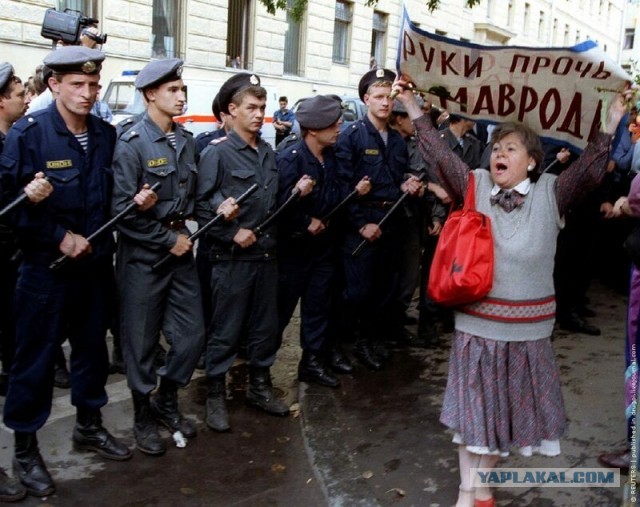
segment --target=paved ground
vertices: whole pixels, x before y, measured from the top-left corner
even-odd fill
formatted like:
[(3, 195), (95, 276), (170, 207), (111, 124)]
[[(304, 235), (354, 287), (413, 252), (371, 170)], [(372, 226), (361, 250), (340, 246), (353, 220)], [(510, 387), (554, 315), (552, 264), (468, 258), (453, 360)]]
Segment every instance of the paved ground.
[[(232, 431), (224, 435), (209, 431), (203, 423), (205, 392), (204, 379), (198, 375), (180, 397), (185, 413), (197, 420), (200, 433), (184, 450), (172, 446), (164, 457), (152, 458), (136, 453), (129, 463), (105, 462), (91, 454), (78, 454), (71, 449), (70, 435), (75, 415), (66, 391), (57, 390), (53, 415), (39, 434), (42, 451), (59, 488), (55, 495), (45, 500), (27, 499), (21, 505), (142, 507), (147, 506), (365, 506), (450, 506), (455, 502), (458, 480), (455, 447), (437, 419), (446, 380), (448, 340), (440, 350), (398, 350), (385, 372), (373, 373), (359, 367), (353, 376), (345, 377), (339, 390), (297, 384), (296, 371), (299, 349), (293, 336), (297, 325), (292, 324), (273, 371), (275, 384), (292, 408), (293, 415), (287, 418), (270, 417), (243, 405), (247, 371), (243, 364), (233, 368), (230, 395)], [(625, 433), (622, 385), (625, 298), (605, 288), (597, 287), (591, 292), (592, 307), (599, 315), (592, 321), (604, 329), (601, 338), (557, 332), (554, 344), (562, 373), (565, 401), (570, 421), (569, 432), (562, 441), (563, 454), (557, 458), (522, 458), (514, 455), (503, 462), (503, 466), (596, 467), (598, 453), (623, 446)], [(619, 506), (623, 493), (616, 489), (535, 488), (529, 489), (500, 489), (495, 493), (499, 506)], [(113, 375), (108, 386), (111, 401), (104, 411), (106, 425), (132, 445), (132, 406), (123, 376)], [(12, 451), (12, 435), (4, 427), (0, 432), (0, 465), (9, 467)]]

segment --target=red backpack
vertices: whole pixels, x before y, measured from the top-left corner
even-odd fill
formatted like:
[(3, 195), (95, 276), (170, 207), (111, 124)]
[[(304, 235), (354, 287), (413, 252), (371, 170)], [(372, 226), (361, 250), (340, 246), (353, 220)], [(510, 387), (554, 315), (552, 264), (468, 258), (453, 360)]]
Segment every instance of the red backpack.
[(427, 288), (429, 296), (433, 301), (448, 306), (462, 305), (480, 300), (490, 292), (493, 282), (494, 250), (490, 218), (475, 209), (475, 186), (474, 175), (470, 171), (467, 191), (462, 209), (451, 212), (444, 225), (439, 237), (431, 267)]

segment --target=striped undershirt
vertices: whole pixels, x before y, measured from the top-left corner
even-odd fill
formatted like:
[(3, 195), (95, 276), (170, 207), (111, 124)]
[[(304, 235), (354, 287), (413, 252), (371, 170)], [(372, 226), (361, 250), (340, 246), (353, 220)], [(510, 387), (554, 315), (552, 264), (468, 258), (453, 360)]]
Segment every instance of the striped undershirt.
[(176, 136), (175, 131), (173, 131), (171, 132), (166, 134), (167, 139), (171, 147), (175, 150), (176, 148)]
[(78, 141), (82, 147), (85, 153), (87, 153), (89, 136), (88, 131), (85, 132), (80, 134), (75, 134), (75, 136)]

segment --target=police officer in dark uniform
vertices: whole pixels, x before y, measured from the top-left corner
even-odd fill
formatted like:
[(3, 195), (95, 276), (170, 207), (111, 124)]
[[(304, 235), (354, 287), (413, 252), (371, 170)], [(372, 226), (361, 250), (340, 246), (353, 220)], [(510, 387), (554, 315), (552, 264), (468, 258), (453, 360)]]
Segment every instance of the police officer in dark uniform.
[[(273, 150), (258, 134), (265, 118), (266, 92), (256, 75), (240, 72), (225, 82), (219, 91), (221, 111), (228, 110), (233, 119), (233, 128), (227, 136), (213, 141), (201, 154), (198, 166), (199, 175), (196, 203), (196, 213), (200, 226), (210, 220), (218, 203), (227, 198), (239, 196), (256, 182), (261, 187), (245, 202), (237, 219), (212, 227), (207, 234), (211, 247), (208, 254), (212, 262), (212, 321), (207, 333), (206, 370), (208, 381), (208, 395), (206, 409), (206, 423), (215, 431), (226, 431), (230, 428), (225, 399), (225, 375), (235, 360), (242, 335), (246, 336), (250, 379), (246, 402), (271, 414), (284, 416), (290, 412), (288, 406), (276, 398), (272, 388), (269, 370), (274, 361), (279, 343), (276, 299), (277, 295), (276, 234), (275, 226), (271, 225), (261, 234), (254, 233), (253, 229), (264, 221), (277, 207), (278, 174)], [(304, 194), (311, 190), (311, 178), (303, 178), (297, 185)]]
[[(311, 193), (286, 210), (279, 223), (278, 257), (279, 273), (278, 307), (280, 337), (289, 322), (299, 299), (301, 303), (300, 345), (304, 351), (298, 369), (299, 381), (311, 382), (330, 387), (339, 387), (339, 381), (325, 365), (329, 342), (328, 334), (331, 305), (330, 296), (335, 267), (335, 228), (322, 220), (340, 201), (346, 194), (337, 177), (337, 164), (333, 149), (339, 135), (342, 111), (341, 102), (332, 97), (320, 95), (303, 101), (299, 106), (296, 117), (302, 129), (303, 139), (288, 148), (277, 156), (279, 175), (278, 203), (282, 204), (288, 199), (295, 184), (306, 174), (313, 178), (316, 183)], [(370, 187), (368, 181), (360, 186)]]
[[(197, 175), (195, 141), (190, 133), (173, 121), (173, 116), (180, 114), (186, 101), (185, 87), (181, 77), (183, 61), (178, 59), (155, 60), (146, 65), (136, 77), (135, 86), (143, 93), (148, 104), (147, 112), (141, 121), (118, 138), (113, 161), (114, 183), (112, 210), (115, 215), (125, 208), (140, 185), (160, 183), (157, 205), (146, 213), (131, 215), (118, 224), (117, 279), (120, 301), (121, 335), (128, 382), (134, 402), (134, 432), (137, 449), (152, 456), (164, 454), (166, 447), (158, 432), (157, 423), (166, 426), (171, 433), (181, 432), (187, 439), (196, 435), (194, 422), (185, 418), (178, 409), (177, 390), (189, 382), (204, 343), (204, 330), (198, 277), (185, 220), (192, 216)], [(170, 347), (165, 364), (156, 372), (153, 361), (161, 330)], [(175, 261), (165, 269), (154, 271), (150, 267), (168, 253), (176, 256)], [(157, 384), (157, 374), (161, 383), (154, 398), (149, 397)]]
[[(377, 225), (404, 190), (413, 195), (423, 194), (423, 184), (414, 175), (403, 181), (408, 162), (407, 147), (401, 135), (386, 125), (392, 110), (393, 101), (389, 96), (396, 73), (385, 69), (373, 69), (363, 76), (359, 84), (359, 95), (368, 107), (367, 116), (341, 133), (336, 147), (340, 176), (350, 187), (367, 175), (371, 181), (372, 191), (363, 198), (354, 202), (347, 213), (343, 259), (346, 282), (344, 314), (359, 319), (359, 332), (353, 353), (359, 361), (372, 370), (381, 370), (382, 361), (390, 355), (384, 344), (397, 325), (392, 306), (396, 294), (397, 284), (395, 269), (399, 262), (396, 236), (399, 230), (396, 221), (401, 219), (401, 213), (394, 214), (382, 229)], [(369, 243), (357, 257), (351, 254), (363, 239)]]
[[(112, 186), (110, 169), (116, 134), (112, 126), (89, 114), (98, 91), (99, 74), (104, 55), (99, 51), (81, 47), (65, 47), (49, 53), (43, 62), (54, 71), (48, 82), (56, 94), (56, 100), (47, 108), (19, 120), (9, 132), (0, 164), (0, 172), (9, 181), (13, 192), (39, 171), (44, 171), (56, 187), (49, 199), (37, 206), (21, 206), (16, 213), (14, 225), (24, 255), (15, 296), (17, 345), (4, 412), (4, 424), (15, 431), (14, 471), (29, 493), (36, 496), (49, 496), (56, 489), (39, 452), (36, 431), (44, 425), (50, 413), (53, 390), (54, 353), (62, 336), (68, 336), (71, 346), (71, 403), (77, 407), (77, 420), (73, 434), (74, 448), (94, 451), (108, 459), (125, 460), (131, 458), (131, 452), (102, 426), (100, 408), (108, 402), (105, 388), (108, 366), (106, 341), (106, 284), (112, 260), (113, 239), (110, 234), (101, 235), (89, 244), (86, 238), (108, 220), (108, 201)], [(72, 259), (64, 268), (54, 272), (48, 266), (62, 253)]]
[(229, 113), (221, 111), (218, 94), (217, 93), (212, 102), (212, 111), (215, 118), (219, 125), (219, 129), (204, 132), (196, 136), (196, 150), (198, 154), (201, 153), (212, 140), (217, 139), (226, 135), (231, 126), (227, 120)]
[[(19, 252), (15, 236), (7, 221), (0, 222), (0, 356), (2, 360), (2, 373), (0, 373), (0, 395), (6, 395), (8, 384), (8, 377), (13, 357), (15, 345), (15, 323), (13, 315), (13, 304), (15, 287), (18, 273), (18, 260)], [(25, 88), (22, 82), (15, 74), (11, 63), (0, 63), (0, 155), (3, 149), (6, 135), (13, 123), (23, 116), (27, 108), (25, 100)], [(21, 482), (7, 476), (4, 470), (0, 468), (0, 501), (7, 502), (17, 501), (25, 497), (27, 493)], [(24, 190), (31, 202), (36, 203), (47, 197), (52, 192), (52, 185), (43, 179), (44, 173), (38, 173), (36, 177)], [(0, 179), (0, 207), (6, 205), (14, 195), (5, 197)]]

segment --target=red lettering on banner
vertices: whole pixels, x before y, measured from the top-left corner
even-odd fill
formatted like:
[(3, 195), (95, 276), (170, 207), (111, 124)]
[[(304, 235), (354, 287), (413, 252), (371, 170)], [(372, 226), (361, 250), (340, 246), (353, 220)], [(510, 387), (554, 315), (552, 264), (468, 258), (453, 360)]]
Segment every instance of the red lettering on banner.
[(521, 59), (524, 60), (521, 71), (519, 72), (525, 73), (527, 72), (528, 66), (531, 59), (530, 57), (521, 55), (514, 55), (513, 57), (511, 66), (509, 70), (510, 73), (515, 73), (517, 70), (518, 61)]
[(516, 109), (516, 105), (512, 98), (515, 92), (515, 87), (509, 84), (503, 84), (499, 86), (498, 101), (498, 114), (502, 116), (507, 116), (513, 113)]
[(446, 51), (441, 51), (441, 70), (443, 76), (447, 75), (447, 69), (450, 69), (451, 73), (455, 75), (459, 75), (459, 73), (451, 64), (452, 60), (458, 55), (456, 53), (452, 53), (447, 55)]
[(539, 115), (541, 125), (543, 129), (548, 130), (555, 123), (559, 116), (561, 111), (561, 99), (559, 91), (556, 89), (549, 89), (544, 95), (540, 102)]
[(486, 114), (495, 115), (495, 110), (491, 86), (480, 86), (478, 93), (478, 98), (474, 108), (471, 113), (473, 115), (479, 115), (482, 111), (486, 111)]
[(604, 71), (604, 62), (600, 62), (598, 68), (591, 78), (596, 79), (607, 79), (611, 76), (611, 72), (607, 71)]
[[(563, 75), (567, 75), (570, 71), (573, 63), (573, 59), (566, 57), (560, 57), (554, 62), (553, 69), (553, 74)], [(560, 72), (560, 66), (563, 62), (565, 65), (564, 69)]]
[[(585, 62), (581, 60), (579, 60), (576, 65), (576, 71), (580, 73), (580, 77), (584, 78), (589, 72), (592, 69), (593, 65), (591, 62)], [(584, 68), (583, 70), (583, 66), (584, 64)]]
[(420, 42), (420, 47), (424, 62), (426, 63), (425, 68), (425, 72), (430, 72), (433, 62), (435, 50), (433, 47), (429, 47), (428, 53), (427, 55), (426, 49), (423, 42)]
[(537, 74), (539, 69), (549, 67), (551, 62), (550, 58), (542, 56), (539, 56), (534, 59), (533, 69), (532, 70), (532, 74)]
[(519, 107), (518, 116), (518, 121), (522, 122), (524, 118), (525, 114), (533, 110), (537, 107), (538, 101), (538, 96), (535, 90), (531, 87), (525, 86), (522, 90)]
[[(581, 132), (582, 102), (582, 96), (580, 93), (576, 93), (573, 98), (565, 114), (565, 118), (561, 125), (556, 130), (560, 132), (566, 132), (580, 139), (584, 138)], [(600, 110), (600, 103), (597, 109)]]
[(408, 56), (415, 56), (415, 46), (413, 41), (405, 29), (403, 36), (403, 55), (404, 61), (408, 61)]
[(482, 69), (483, 57), (478, 57), (471, 63), (471, 55), (465, 55), (464, 60), (464, 77), (468, 78), (471, 77), (474, 72), (476, 73), (475, 77), (480, 78), (482, 73)]

